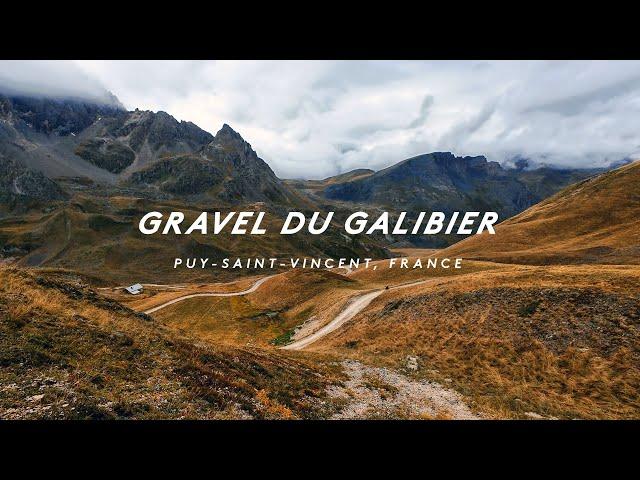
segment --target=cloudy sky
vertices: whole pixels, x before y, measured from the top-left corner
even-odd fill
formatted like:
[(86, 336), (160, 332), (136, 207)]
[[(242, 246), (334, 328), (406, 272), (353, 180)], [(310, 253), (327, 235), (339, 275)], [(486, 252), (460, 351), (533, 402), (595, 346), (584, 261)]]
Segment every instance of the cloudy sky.
[(0, 84), (31, 91), (48, 91), (58, 95), (73, 93), (97, 96), (103, 87), (114, 93), (128, 109), (164, 110), (179, 119), (191, 121), (213, 134), (226, 122), (239, 132), (281, 177), (319, 178), (361, 167), (379, 169), (414, 155), (434, 151), (451, 151), (459, 155), (483, 155), (506, 164), (518, 154), (542, 163), (577, 166), (598, 166), (626, 157), (640, 157), (640, 62), (626, 61), (277, 61), (80, 61), (72, 62), (0, 62)]

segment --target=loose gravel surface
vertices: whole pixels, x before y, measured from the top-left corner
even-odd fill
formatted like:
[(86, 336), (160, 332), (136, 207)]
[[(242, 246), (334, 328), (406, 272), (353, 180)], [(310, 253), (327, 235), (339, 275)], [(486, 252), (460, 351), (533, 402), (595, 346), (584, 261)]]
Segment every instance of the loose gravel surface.
[(328, 386), (329, 396), (344, 403), (344, 407), (331, 418), (336, 419), (372, 419), (410, 418), (477, 419), (481, 418), (471, 411), (458, 393), (435, 382), (414, 380), (402, 374), (386, 368), (371, 367), (352, 360), (342, 361), (343, 368), (349, 379), (341, 386)]

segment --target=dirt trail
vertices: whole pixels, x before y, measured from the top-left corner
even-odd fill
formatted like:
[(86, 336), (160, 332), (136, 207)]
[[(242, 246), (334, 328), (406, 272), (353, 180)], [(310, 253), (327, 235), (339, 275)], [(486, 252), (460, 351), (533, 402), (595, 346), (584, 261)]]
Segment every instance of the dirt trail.
[(187, 295), (173, 299), (162, 304), (145, 311), (144, 314), (151, 314), (170, 305), (177, 303), (190, 298), (199, 297), (228, 297), (245, 295), (256, 291), (262, 284), (275, 275), (269, 275), (258, 280), (248, 289), (237, 292), (215, 293), (196, 293)]
[(343, 310), (332, 320), (311, 335), (296, 341), (281, 348), (288, 350), (300, 350), (311, 344), (335, 330), (354, 317), (363, 310), (377, 297), (387, 291), (400, 289), (436, 281), (442, 279), (429, 279), (403, 284), (397, 285), (384, 289), (376, 290), (354, 296), (348, 302)]

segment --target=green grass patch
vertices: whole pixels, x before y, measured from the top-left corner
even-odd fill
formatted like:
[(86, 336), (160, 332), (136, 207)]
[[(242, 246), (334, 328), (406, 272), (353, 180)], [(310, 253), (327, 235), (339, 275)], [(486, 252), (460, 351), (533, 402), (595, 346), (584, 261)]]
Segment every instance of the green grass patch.
[(294, 328), (287, 331), (281, 335), (277, 337), (270, 342), (272, 345), (279, 346), (283, 346), (288, 344), (292, 342), (292, 338), (295, 333), (297, 327), (294, 327)]

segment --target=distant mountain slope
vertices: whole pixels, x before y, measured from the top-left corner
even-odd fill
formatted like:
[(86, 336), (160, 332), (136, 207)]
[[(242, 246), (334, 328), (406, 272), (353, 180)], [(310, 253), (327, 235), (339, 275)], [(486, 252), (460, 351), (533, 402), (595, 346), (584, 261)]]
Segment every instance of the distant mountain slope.
[(320, 180), (310, 180), (292, 179), (284, 180), (284, 183), (308, 195), (315, 197), (322, 198), (323, 191), (330, 185), (351, 181), (372, 175), (376, 172), (370, 169), (366, 169), (357, 169)]
[(321, 194), (327, 199), (390, 207), (397, 211), (441, 210), (446, 212), (472, 210), (495, 210), (504, 218), (516, 214), (566, 185), (594, 174), (594, 170), (560, 170), (547, 168), (528, 171), (516, 169), (506, 169), (496, 162), (488, 162), (484, 156), (468, 157), (458, 157), (448, 152), (434, 152), (405, 160), (378, 172), (349, 181), (327, 185)]
[(468, 238), (445, 250), (446, 255), (518, 263), (540, 264), (565, 263), (640, 264), (640, 169), (640, 162), (636, 162), (568, 187), (555, 195), (497, 226), (495, 235), (483, 235)]

